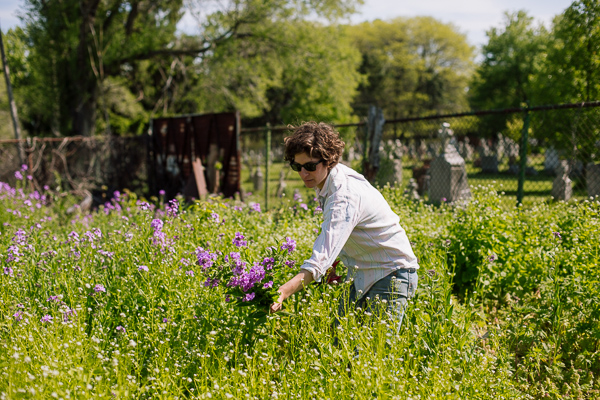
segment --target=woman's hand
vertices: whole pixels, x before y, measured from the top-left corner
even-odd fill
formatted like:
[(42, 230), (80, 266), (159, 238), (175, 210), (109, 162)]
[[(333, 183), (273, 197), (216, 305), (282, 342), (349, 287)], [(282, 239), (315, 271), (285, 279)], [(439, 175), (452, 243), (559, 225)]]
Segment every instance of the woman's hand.
[(282, 310), (283, 307), (282, 304), (283, 303), (275, 302), (270, 306), (269, 310), (271, 314), (275, 313)]
[(278, 289), (278, 293), (280, 294), (279, 298), (269, 307), (270, 313), (274, 313), (278, 312), (282, 310), (282, 304), (284, 300), (304, 287), (309, 284), (313, 281), (313, 277), (311, 273), (305, 270), (301, 269), (299, 273), (294, 277), (283, 285)]

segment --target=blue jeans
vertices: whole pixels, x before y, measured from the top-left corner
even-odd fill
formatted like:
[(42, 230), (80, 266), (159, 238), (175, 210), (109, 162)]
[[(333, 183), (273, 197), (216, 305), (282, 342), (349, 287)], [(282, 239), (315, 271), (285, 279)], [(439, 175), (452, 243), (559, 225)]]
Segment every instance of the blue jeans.
[[(407, 269), (398, 269), (376, 282), (361, 298), (357, 300), (357, 293), (353, 284), (347, 294), (348, 295), (341, 298), (338, 309), (338, 316), (343, 317), (346, 313), (347, 309), (352, 306), (372, 312), (376, 311), (375, 307), (380, 307), (383, 305), (380, 301), (385, 300), (385, 311), (395, 326), (395, 334), (399, 333), (408, 300), (414, 296), (418, 282), (417, 270), (413, 268)], [(375, 301), (378, 298), (380, 302)]]

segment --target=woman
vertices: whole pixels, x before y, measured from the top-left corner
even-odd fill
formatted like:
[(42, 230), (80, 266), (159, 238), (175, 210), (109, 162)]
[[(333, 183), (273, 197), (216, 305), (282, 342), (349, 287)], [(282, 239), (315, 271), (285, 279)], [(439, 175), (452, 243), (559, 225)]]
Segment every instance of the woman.
[(384, 198), (362, 175), (338, 162), (344, 149), (344, 143), (332, 126), (322, 123), (308, 122), (292, 129), (292, 135), (285, 138), (285, 160), (289, 162), (292, 169), (298, 172), (306, 187), (315, 189), (316, 195), (322, 206), (324, 219), (321, 231), (314, 244), (311, 258), (305, 261), (297, 275), (278, 289), (280, 295), (277, 301), (271, 305), (271, 312), (278, 312), (282, 307), (283, 301), (313, 281), (319, 282), (338, 256), (348, 268), (347, 280), (352, 279), (353, 283), (347, 300), (340, 301), (340, 313), (346, 309), (346, 302), (363, 307), (369, 299), (387, 300), (387, 309), (399, 330), (407, 300), (414, 294), (418, 280), (416, 272), (419, 267), (405, 232), (399, 223), (399, 217), (393, 212)]

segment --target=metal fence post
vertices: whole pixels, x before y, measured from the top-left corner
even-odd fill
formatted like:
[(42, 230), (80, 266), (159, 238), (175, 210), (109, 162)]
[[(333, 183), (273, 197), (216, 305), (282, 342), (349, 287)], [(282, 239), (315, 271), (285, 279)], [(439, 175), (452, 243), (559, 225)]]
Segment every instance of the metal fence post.
[(517, 205), (521, 205), (524, 195), (525, 170), (527, 165), (527, 155), (528, 135), (530, 119), (529, 109), (527, 105), (525, 109), (522, 136), (521, 140), (520, 155), (520, 167), (518, 180), (517, 199)]
[(271, 139), (271, 134), (270, 123), (267, 123), (265, 133), (265, 176), (264, 180), (265, 192), (265, 203), (264, 205), (265, 211), (268, 210), (269, 204), (269, 165), (270, 161)]

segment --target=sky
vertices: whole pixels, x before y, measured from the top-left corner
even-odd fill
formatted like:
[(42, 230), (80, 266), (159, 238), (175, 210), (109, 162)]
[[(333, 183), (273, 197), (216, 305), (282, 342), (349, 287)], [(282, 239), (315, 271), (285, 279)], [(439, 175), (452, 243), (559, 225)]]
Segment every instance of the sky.
[[(479, 47), (487, 42), (485, 32), (494, 26), (498, 27), (502, 26), (504, 11), (511, 11), (526, 10), (535, 20), (549, 27), (553, 17), (561, 13), (571, 4), (573, 0), (428, 0), (364, 0), (364, 5), (359, 8), (359, 12), (350, 18), (350, 22), (356, 23), (378, 19), (386, 20), (398, 17), (431, 16), (444, 23), (453, 23), (461, 33), (465, 33), (470, 44)], [(17, 13), (24, 0), (0, 0), (0, 26), (3, 32), (20, 23)], [(192, 23), (193, 18), (184, 18), (181, 28), (187, 32)]]

